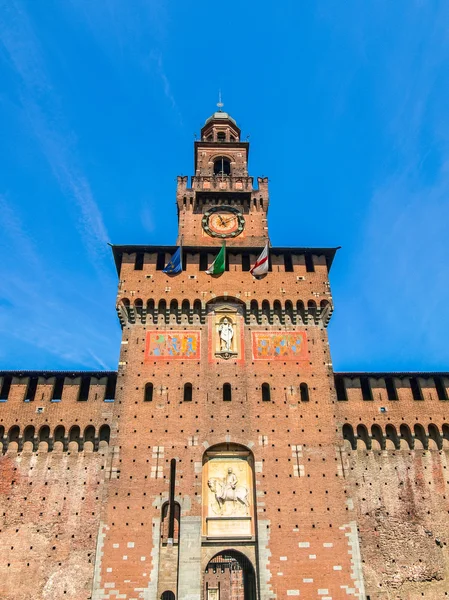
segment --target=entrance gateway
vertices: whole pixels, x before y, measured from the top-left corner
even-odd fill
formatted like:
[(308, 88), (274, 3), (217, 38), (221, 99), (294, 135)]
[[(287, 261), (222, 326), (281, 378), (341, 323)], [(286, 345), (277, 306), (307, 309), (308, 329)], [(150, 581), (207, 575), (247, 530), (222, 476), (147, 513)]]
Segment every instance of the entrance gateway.
[(204, 600), (256, 600), (256, 587), (254, 567), (249, 559), (243, 554), (233, 549), (220, 552), (209, 561), (204, 574), (203, 596)]

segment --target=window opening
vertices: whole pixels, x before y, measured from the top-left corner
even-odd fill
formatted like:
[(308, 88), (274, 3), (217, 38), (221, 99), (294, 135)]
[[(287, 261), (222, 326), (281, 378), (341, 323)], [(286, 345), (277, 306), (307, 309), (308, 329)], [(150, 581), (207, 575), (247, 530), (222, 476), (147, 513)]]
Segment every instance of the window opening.
[(144, 262), (144, 253), (136, 253), (134, 269), (137, 270), (143, 270)]
[(385, 380), (386, 388), (387, 392), (387, 396), (389, 400), (396, 401), (398, 400), (398, 396), (396, 388), (394, 381), (392, 377), (386, 377)]
[(116, 382), (117, 380), (116, 375), (112, 375), (108, 376), (107, 381), (105, 393), (105, 402), (112, 402), (115, 400), (116, 386)]
[(54, 401), (60, 401), (62, 397), (62, 395), (64, 384), (64, 377), (56, 377), (53, 389), (51, 400)]
[(434, 377), (434, 381), (437, 392), (438, 398), (440, 400), (448, 400), (448, 397), (446, 387), (444, 386), (443, 379), (440, 377)]
[(149, 402), (153, 400), (153, 394), (154, 388), (153, 383), (150, 382), (145, 385), (145, 389), (144, 400), (145, 402)]
[(229, 383), (225, 383), (223, 386), (223, 401), (231, 401), (232, 399), (232, 391), (231, 386)]
[(38, 382), (38, 377), (30, 377), (28, 383), (25, 395), (24, 401), (27, 402), (31, 402), (35, 400)]
[(189, 402), (192, 401), (193, 391), (192, 384), (190, 383), (185, 383), (184, 388), (184, 400), (185, 402)]
[(0, 392), (0, 401), (4, 401), (8, 399), (12, 381), (12, 377), (10, 376), (5, 376), (3, 377), (2, 386)]
[(417, 378), (413, 377), (409, 380), (410, 382), (410, 386), (412, 391), (412, 395), (414, 400), (424, 400), (421, 388)]
[(306, 272), (314, 272), (315, 270), (315, 268), (312, 255), (309, 253), (305, 253), (305, 258)]
[(229, 159), (228, 159), (224, 157), (218, 157), (214, 162), (214, 175), (225, 176), (229, 176), (231, 172), (231, 167)]
[(300, 386), (300, 394), (301, 402), (308, 402), (309, 400), (309, 394), (308, 385), (305, 383), (301, 383)]
[(90, 389), (91, 379), (88, 375), (87, 377), (82, 377), (81, 384), (79, 390), (78, 401), (87, 401), (88, 399)]
[(294, 271), (293, 266), (292, 256), (290, 253), (286, 253), (285, 255), (284, 253), (284, 262), (285, 272), (292, 272)]
[(262, 386), (262, 400), (267, 402), (271, 401), (271, 394), (270, 385), (267, 383), (263, 383)]
[(335, 383), (337, 396), (337, 400), (340, 401), (348, 401), (346, 387), (345, 385), (344, 378), (342, 377), (336, 377), (335, 379)]
[(161, 252), (157, 252), (156, 270), (163, 270), (165, 267), (165, 253)]
[(370, 383), (368, 378), (366, 377), (362, 377), (361, 376), (360, 381), (362, 392), (362, 396), (363, 400), (368, 401), (372, 401), (373, 399), (372, 391)]

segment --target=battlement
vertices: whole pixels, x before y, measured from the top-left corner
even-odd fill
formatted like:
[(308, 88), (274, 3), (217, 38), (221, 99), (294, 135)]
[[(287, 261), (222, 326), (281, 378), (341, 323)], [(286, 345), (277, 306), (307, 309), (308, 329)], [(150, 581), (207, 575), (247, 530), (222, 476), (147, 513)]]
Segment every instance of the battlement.
[(394, 372), (378, 373), (372, 372), (356, 373), (335, 373), (335, 384), (338, 402), (381, 402), (387, 405), (392, 402), (401, 401), (414, 402), (427, 400), (432, 401), (436, 400), (445, 401), (449, 400), (449, 373), (445, 372)]

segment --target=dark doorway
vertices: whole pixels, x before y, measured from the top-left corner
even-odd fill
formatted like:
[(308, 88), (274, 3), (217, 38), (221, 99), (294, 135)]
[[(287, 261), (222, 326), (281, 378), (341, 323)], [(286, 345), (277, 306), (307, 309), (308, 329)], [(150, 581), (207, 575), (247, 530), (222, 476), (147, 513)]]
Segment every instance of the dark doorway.
[(175, 594), (171, 591), (164, 591), (161, 596), (161, 600), (175, 600)]
[(204, 578), (204, 600), (256, 600), (256, 583), (254, 569), (250, 561), (246, 556), (239, 552), (234, 550), (228, 550), (220, 553), (213, 557), (209, 562), (206, 568)]

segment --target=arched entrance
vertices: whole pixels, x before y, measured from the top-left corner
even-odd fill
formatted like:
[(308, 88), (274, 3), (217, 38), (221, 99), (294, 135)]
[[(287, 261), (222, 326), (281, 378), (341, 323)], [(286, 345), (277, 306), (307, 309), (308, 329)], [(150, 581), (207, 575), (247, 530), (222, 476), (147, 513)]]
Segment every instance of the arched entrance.
[(241, 553), (235, 550), (225, 550), (215, 555), (209, 562), (205, 570), (204, 581), (203, 596), (204, 600), (256, 600), (256, 585), (254, 568), (249, 559)]

